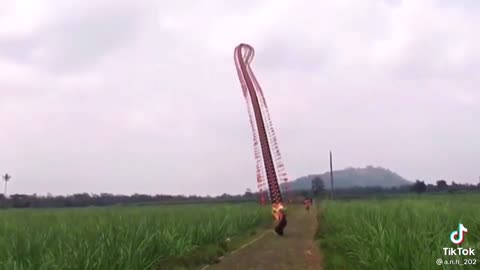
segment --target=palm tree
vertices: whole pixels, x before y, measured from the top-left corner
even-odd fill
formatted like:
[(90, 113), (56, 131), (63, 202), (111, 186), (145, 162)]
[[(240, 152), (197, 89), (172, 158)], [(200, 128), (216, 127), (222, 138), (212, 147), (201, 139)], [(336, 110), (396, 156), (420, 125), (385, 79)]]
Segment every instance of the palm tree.
[(2, 177), (5, 182), (5, 186), (4, 193), (5, 200), (7, 197), (7, 183), (11, 178), (12, 177), (8, 174), (6, 174), (3, 176)]

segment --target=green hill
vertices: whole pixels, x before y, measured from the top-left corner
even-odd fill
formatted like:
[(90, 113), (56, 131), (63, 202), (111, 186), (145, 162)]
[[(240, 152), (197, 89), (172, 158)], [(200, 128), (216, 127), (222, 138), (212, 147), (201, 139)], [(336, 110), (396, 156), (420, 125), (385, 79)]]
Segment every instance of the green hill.
[[(384, 168), (369, 166), (365, 168), (348, 168), (341, 170), (333, 171), (334, 177), (334, 188), (368, 187), (392, 187), (412, 184), (411, 182), (400, 176), (396, 173)], [(304, 176), (292, 181), (290, 181), (289, 186), (291, 190), (311, 190), (311, 181), (314, 177), (319, 176), (323, 179), (326, 189), (330, 189), (330, 172), (326, 172), (322, 174)]]

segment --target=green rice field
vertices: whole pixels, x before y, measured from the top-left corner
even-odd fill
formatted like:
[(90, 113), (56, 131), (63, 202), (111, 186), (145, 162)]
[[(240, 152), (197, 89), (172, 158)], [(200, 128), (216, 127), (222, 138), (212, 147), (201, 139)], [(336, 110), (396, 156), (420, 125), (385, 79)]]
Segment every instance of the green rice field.
[(222, 205), (210, 205), (125, 207), (35, 210), (0, 210), (0, 270), (39, 270), (96, 269), (100, 270), (131, 269), (175, 269), (204, 263), (221, 254), (227, 249), (227, 238), (243, 237), (261, 226), (272, 223), (268, 208), (262, 208), (254, 204)]
[[(200, 269), (202, 265), (213, 261), (257, 232), (271, 226), (272, 219), (269, 207), (261, 207), (256, 204), (215, 204), (89, 208), (0, 210), (0, 270), (50, 270), (79, 269), (118, 270)], [(326, 270), (391, 270), (480, 269), (480, 194), (447, 195), (412, 195), (394, 198), (321, 201), (317, 207), (319, 223), (318, 238)], [(444, 255), (444, 248), (458, 248), (450, 240), (450, 233), (458, 228), (460, 222), (469, 230), (461, 247), (475, 249), (475, 256), (454, 255)], [(292, 211), (303, 211), (303, 209), (292, 207)], [(458, 265), (469, 262), (473, 265)]]
[[(326, 269), (371, 270), (411, 270), (448, 269), (480, 269), (480, 193), (457, 195), (424, 195), (393, 199), (377, 199), (342, 201), (327, 201), (321, 204), (319, 216), (321, 225), (319, 229), (320, 245), (323, 250)], [(464, 248), (475, 248), (475, 256), (449, 256), (444, 254), (443, 248), (458, 248), (450, 240), (450, 233), (457, 229), (459, 223), (463, 223), (469, 231), (465, 236), (465, 240), (460, 246)], [(457, 264), (471, 263), (462, 266)]]

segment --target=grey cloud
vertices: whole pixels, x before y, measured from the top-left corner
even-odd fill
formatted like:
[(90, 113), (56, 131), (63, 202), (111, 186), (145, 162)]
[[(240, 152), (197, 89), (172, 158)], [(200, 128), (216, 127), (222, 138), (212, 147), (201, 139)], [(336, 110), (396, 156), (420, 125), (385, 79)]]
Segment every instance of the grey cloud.
[(438, 4), (442, 7), (449, 8), (455, 7), (453, 8), (460, 8), (464, 11), (469, 12), (473, 12), (473, 13), (479, 10), (480, 8), (480, 2), (475, 0), (459, 0), (455, 1), (445, 0), (437, 0)]
[(89, 8), (80, 9), (60, 19), (54, 20), (29, 36), (0, 38), (0, 55), (48, 69), (53, 72), (59, 73), (81, 71), (97, 63), (106, 55), (129, 44), (134, 43), (144, 28), (145, 24), (156, 22), (151, 19), (155, 19), (153, 11), (143, 7), (130, 4), (111, 2), (107, 4)]
[(271, 38), (256, 51), (257, 55), (260, 55), (261, 60), (255, 59), (255, 63), (260, 67), (274, 69), (282, 69), (302, 71), (314, 71), (326, 66), (329, 60), (329, 56), (332, 51), (328, 46), (330, 44), (314, 44), (310, 43), (304, 39), (293, 36), (284, 36), (280, 38)]
[(467, 37), (457, 37), (452, 33), (430, 33), (422, 36), (411, 42), (397, 55), (397, 59), (390, 67), (395, 76), (406, 79), (412, 79), (451, 78), (475, 78), (480, 68), (480, 54), (474, 50), (469, 50), (465, 52), (464, 60), (457, 63), (449, 58), (452, 53), (456, 53), (463, 48), (460, 47), (461, 43), (467, 44), (473, 48), (475, 44), (473, 40), (465, 39)]
[(386, 3), (394, 6), (399, 5), (402, 3), (402, 0), (384, 0)]
[(0, 37), (0, 55), (7, 58), (10, 58), (17, 61), (24, 62), (28, 61), (30, 53), (35, 46), (34, 42), (30, 39), (26, 38), (17, 38), (19, 37), (6, 39)]

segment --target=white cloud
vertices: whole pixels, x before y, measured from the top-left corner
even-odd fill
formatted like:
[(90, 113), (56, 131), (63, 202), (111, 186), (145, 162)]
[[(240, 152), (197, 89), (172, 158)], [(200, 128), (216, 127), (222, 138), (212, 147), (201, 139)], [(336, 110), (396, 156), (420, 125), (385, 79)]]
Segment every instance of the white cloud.
[(14, 36), (25, 35), (33, 33), (41, 24), (47, 20), (50, 6), (48, 5), (50, 1), (43, 1), (43, 3), (39, 1), (23, 0), (2, 0), (0, 3), (3, 7), (0, 11), (0, 36), (7, 35)]

